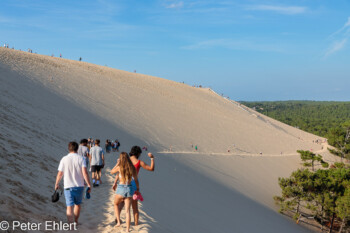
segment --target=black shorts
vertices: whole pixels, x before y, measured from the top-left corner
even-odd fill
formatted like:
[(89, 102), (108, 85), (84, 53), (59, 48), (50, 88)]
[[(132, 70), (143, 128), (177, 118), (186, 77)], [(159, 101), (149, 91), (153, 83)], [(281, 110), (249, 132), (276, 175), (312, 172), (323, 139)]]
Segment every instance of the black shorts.
[(91, 167), (91, 172), (100, 172), (100, 170), (104, 167), (101, 165), (94, 165), (92, 166)]

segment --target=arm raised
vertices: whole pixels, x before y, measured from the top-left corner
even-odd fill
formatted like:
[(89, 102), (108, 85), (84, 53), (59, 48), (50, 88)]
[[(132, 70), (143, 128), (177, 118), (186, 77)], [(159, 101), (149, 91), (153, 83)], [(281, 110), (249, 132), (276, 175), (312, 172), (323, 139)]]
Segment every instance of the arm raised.
[(154, 171), (155, 167), (154, 157), (152, 153), (148, 153), (148, 155), (151, 159), (151, 164), (150, 166), (144, 162), (142, 161), (140, 161), (140, 163), (141, 167), (145, 169), (146, 170), (150, 171)]

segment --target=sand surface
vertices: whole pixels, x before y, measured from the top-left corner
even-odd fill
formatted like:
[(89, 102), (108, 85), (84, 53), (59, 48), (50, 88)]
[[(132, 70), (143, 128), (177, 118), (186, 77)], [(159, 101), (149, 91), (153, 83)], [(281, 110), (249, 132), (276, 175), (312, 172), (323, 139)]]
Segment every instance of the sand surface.
[[(305, 232), (309, 231), (277, 213), (271, 196), (279, 194), (278, 177), (287, 176), (301, 165), (296, 149), (311, 149), (324, 155), (327, 161), (335, 161), (322, 146), (311, 142), (321, 138), (299, 130), (262, 115), (233, 101), (223, 98), (210, 89), (191, 87), (187, 85), (155, 77), (127, 72), (91, 64), (0, 48), (0, 120), (0, 150), (1, 154), (0, 173), (0, 219), (42, 222), (46, 220), (65, 220), (64, 198), (54, 205), (50, 200), (53, 189), (59, 161), (67, 152), (66, 146), (68, 141), (89, 137), (104, 139), (120, 139), (122, 151), (129, 151), (132, 145), (146, 146), (156, 155), (156, 171), (152, 173), (140, 170), (140, 185), (145, 201), (140, 204), (141, 216), (141, 226), (131, 228), (135, 232)], [(125, 227), (114, 228), (112, 178), (107, 172), (117, 161), (117, 153), (111, 153), (106, 156), (107, 163), (101, 187), (93, 189), (91, 199), (84, 201), (79, 232), (121, 232)], [(147, 156), (143, 154), (142, 159), (149, 163)], [(200, 149), (196, 152), (192, 148), (196, 145)]]

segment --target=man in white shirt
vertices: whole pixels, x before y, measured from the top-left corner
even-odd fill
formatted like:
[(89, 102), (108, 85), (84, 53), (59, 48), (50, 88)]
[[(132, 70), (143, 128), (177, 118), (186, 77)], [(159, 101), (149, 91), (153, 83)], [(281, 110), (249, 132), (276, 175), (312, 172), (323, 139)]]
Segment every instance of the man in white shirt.
[(79, 146), (76, 142), (70, 142), (68, 145), (69, 154), (63, 157), (60, 162), (58, 169), (58, 172), (56, 180), (55, 189), (59, 189), (59, 184), (62, 178), (64, 178), (64, 193), (66, 201), (67, 211), (66, 211), (68, 222), (71, 223), (75, 222), (77, 225), (81, 209), (80, 205), (82, 201), (84, 193), (84, 180), (89, 188), (88, 192), (91, 192), (91, 186), (86, 166), (83, 157), (77, 154)]
[(100, 146), (100, 141), (101, 140), (97, 139), (95, 141), (95, 146), (93, 146), (90, 150), (90, 162), (91, 170), (92, 174), (93, 184), (94, 187), (99, 186), (99, 185), (101, 181), (101, 170), (104, 166), (104, 154), (103, 150)]

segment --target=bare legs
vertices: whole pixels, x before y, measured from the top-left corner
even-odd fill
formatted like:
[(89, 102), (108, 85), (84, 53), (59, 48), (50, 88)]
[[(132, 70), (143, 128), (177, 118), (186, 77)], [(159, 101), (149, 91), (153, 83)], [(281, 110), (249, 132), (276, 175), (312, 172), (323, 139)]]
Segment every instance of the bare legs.
[(97, 172), (97, 176), (98, 176), (97, 180), (99, 180), (99, 183), (102, 184), (101, 175), (102, 177), (102, 168), (101, 170)]
[(67, 212), (66, 210), (67, 218), (67, 219), (69, 223), (74, 223), (75, 221), (78, 225), (78, 219), (80, 215), (81, 206), (79, 205), (76, 205), (72, 206), (67, 206)]
[(139, 217), (138, 202), (137, 200), (132, 200), (132, 206), (134, 217), (134, 221), (136, 227), (138, 225)]
[(94, 180), (96, 176), (95, 173), (97, 172), (93, 172), (91, 173), (92, 175), (92, 179)]
[(118, 205), (123, 201), (123, 197), (122, 196), (117, 194), (116, 196), (115, 194), (114, 204), (114, 208), (115, 216), (117, 224), (117, 226), (120, 226), (121, 224), (120, 215), (121, 209), (119, 209)]
[(99, 171), (92, 172), (92, 177), (93, 181), (95, 179), (96, 182), (94, 183), (99, 184), (101, 184), (102, 183), (101, 178), (101, 170)]
[(125, 201), (124, 199), (126, 210), (125, 208), (126, 214), (126, 222), (127, 226), (126, 231), (129, 232), (131, 219), (130, 210), (131, 203), (132, 199), (131, 197), (127, 197), (129, 198), (125, 198)]
[[(136, 200), (132, 200), (132, 201), (131, 205), (133, 210), (134, 220), (135, 226), (139, 225), (138, 224), (139, 218), (138, 201)], [(124, 208), (124, 201), (121, 201), (118, 205), (119, 214), (120, 214), (122, 209)]]
[[(117, 225), (115, 226), (119, 226), (121, 225), (120, 214), (121, 210), (125, 203), (126, 219), (127, 228), (127, 232), (129, 232), (131, 219), (130, 209), (132, 200), (132, 197), (124, 198), (120, 195), (116, 194), (118, 195), (115, 195), (114, 204), (114, 208)], [(123, 204), (121, 204), (122, 202)]]

